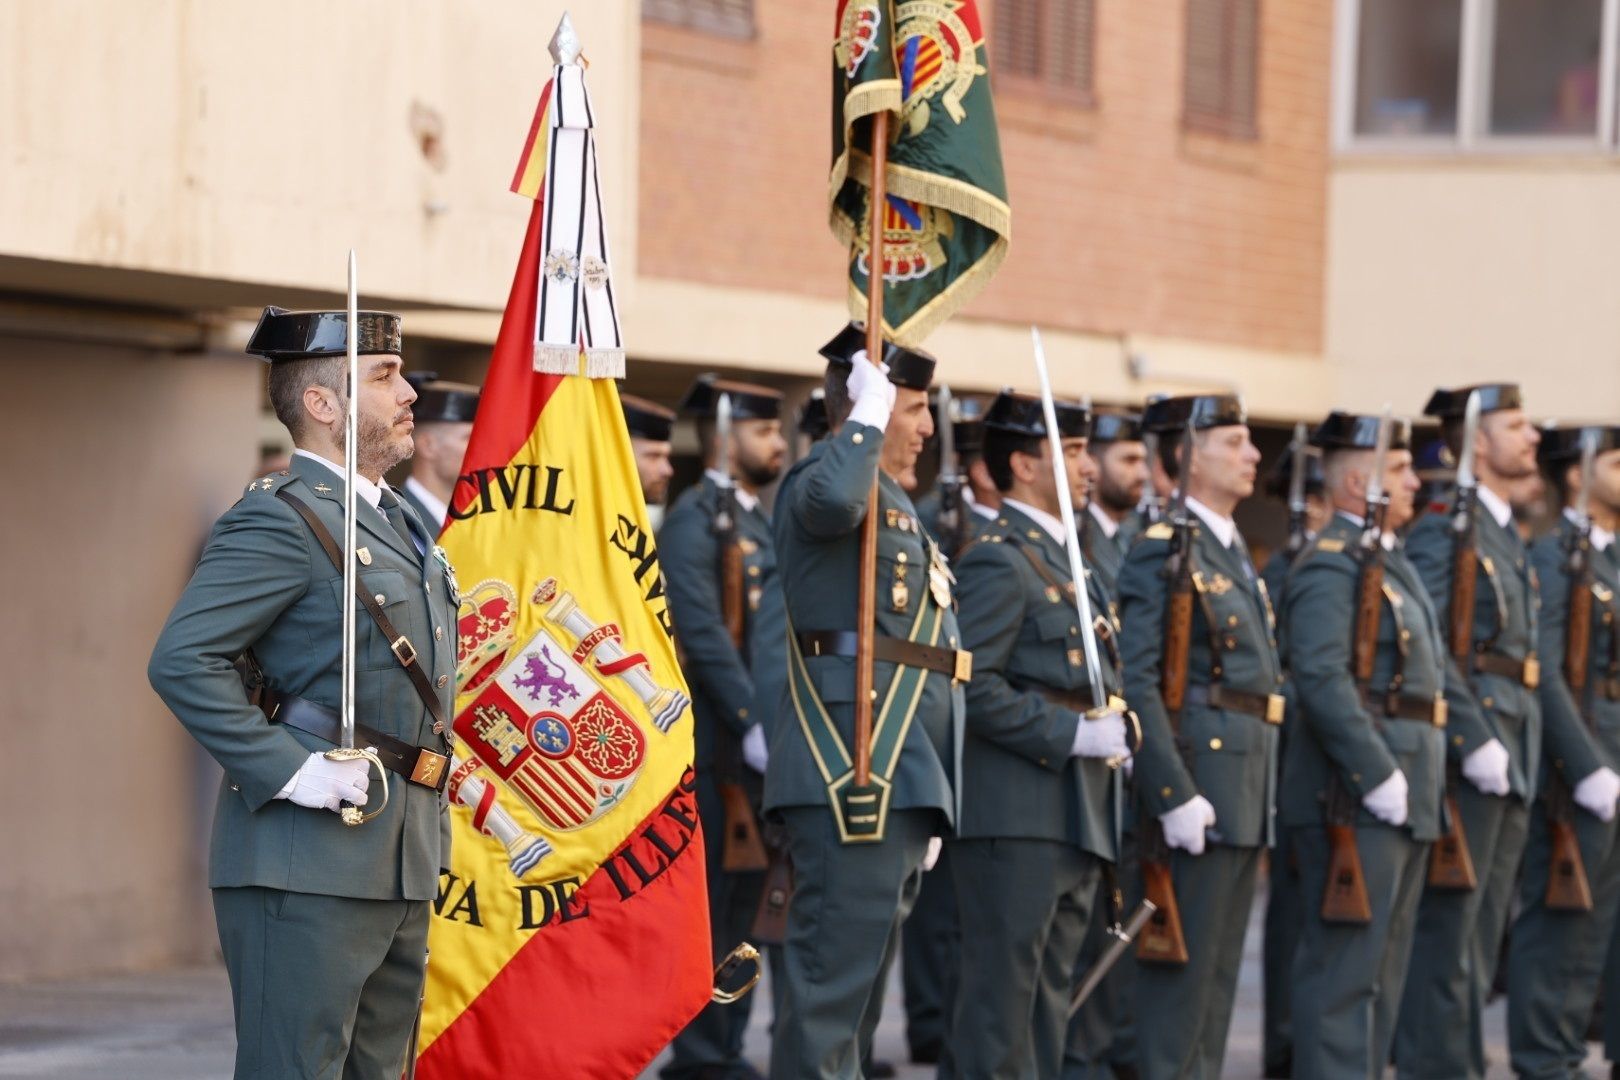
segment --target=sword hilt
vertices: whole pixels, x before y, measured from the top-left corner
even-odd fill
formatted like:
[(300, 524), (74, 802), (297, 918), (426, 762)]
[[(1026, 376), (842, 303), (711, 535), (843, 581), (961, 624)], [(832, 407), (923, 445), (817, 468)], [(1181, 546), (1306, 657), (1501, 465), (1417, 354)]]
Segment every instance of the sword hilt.
[(365, 812), (355, 805), (345, 802), (340, 807), (340, 817), (346, 826), (355, 827), (375, 818), (386, 808), (389, 797), (387, 771), (375, 751), (369, 748), (339, 747), (325, 752), (324, 758), (334, 761), (344, 761), (365, 760), (375, 767), (381, 782), (382, 800), (373, 811)]

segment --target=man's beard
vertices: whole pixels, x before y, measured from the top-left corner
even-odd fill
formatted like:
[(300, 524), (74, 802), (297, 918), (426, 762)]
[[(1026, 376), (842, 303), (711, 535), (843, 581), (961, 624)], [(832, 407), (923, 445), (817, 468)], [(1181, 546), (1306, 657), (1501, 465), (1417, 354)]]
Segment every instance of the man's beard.
[(1139, 500), (1131, 497), (1128, 490), (1123, 486), (1112, 483), (1105, 473), (1098, 477), (1094, 491), (1094, 496), (1104, 509), (1117, 513), (1124, 513), (1134, 509)]
[(738, 469), (746, 481), (754, 488), (761, 488), (775, 481), (781, 473), (781, 466), (772, 461), (765, 462), (741, 460), (738, 464)]
[[(413, 455), (415, 445), (411, 439), (404, 440), (403, 445), (396, 441), (391, 431), (394, 425), (410, 417), (410, 409), (401, 410), (387, 421), (363, 414), (358, 417), (356, 444), (357, 469), (363, 474), (370, 473), (381, 475)], [(341, 455), (344, 448), (341, 427), (336, 434), (337, 448)]]

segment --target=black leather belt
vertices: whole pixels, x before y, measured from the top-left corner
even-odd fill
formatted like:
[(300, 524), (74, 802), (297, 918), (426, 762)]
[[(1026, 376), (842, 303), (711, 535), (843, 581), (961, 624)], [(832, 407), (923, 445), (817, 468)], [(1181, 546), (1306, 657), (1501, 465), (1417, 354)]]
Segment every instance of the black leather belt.
[(1475, 652), (1473, 662), (1473, 671), (1492, 674), (1511, 679), (1530, 689), (1536, 689), (1539, 684), (1539, 660), (1533, 655), (1521, 660), (1497, 653), (1483, 652)]
[(1285, 700), (1281, 694), (1261, 694), (1237, 690), (1220, 684), (1188, 685), (1185, 697), (1186, 703), (1243, 713), (1270, 724), (1281, 724), (1284, 718)]
[[(355, 728), (355, 745), (373, 748), (381, 762), (392, 771), (419, 785), (442, 792), (448, 777), (449, 756), (409, 743), (358, 724)], [(339, 715), (326, 707), (294, 695), (282, 694), (267, 688), (261, 694), (259, 706), (269, 720), (299, 730), (338, 746), (341, 738), (341, 723)]]
[[(971, 652), (925, 645), (877, 634), (873, 642), (873, 660), (921, 668), (944, 674), (957, 681), (967, 681), (972, 675)], [(859, 635), (852, 631), (807, 631), (796, 634), (800, 650), (805, 656), (824, 656), (855, 657)]]
[(1365, 698), (1367, 709), (1386, 718), (1402, 719), (1426, 723), (1438, 728), (1444, 728), (1447, 724), (1447, 704), (1444, 697), (1438, 696), (1432, 699), (1426, 699), (1393, 693), (1385, 694), (1368, 693)]
[(1058, 690), (1045, 687), (1035, 687), (1038, 694), (1051, 704), (1070, 711), (1082, 714), (1097, 706), (1091, 688), (1087, 685), (1070, 690)]

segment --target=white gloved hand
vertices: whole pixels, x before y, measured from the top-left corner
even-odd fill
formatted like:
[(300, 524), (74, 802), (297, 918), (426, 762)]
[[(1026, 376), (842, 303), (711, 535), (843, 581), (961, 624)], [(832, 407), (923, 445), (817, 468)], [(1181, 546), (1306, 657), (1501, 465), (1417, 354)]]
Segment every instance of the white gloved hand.
[(888, 367), (885, 363), (875, 366), (868, 362), (866, 350), (859, 350), (854, 354), (852, 367), (846, 381), (847, 393), (853, 405), (848, 420), (885, 431), (896, 399), (896, 387), (887, 377)]
[(1363, 806), (1377, 819), (1391, 826), (1402, 826), (1407, 822), (1409, 814), (1408, 796), (1409, 784), (1402, 771), (1397, 768), (1388, 778), (1367, 792), (1362, 799)]
[(1123, 714), (1116, 712), (1107, 712), (1093, 719), (1081, 715), (1071, 750), (1071, 756), (1106, 759), (1127, 757), (1129, 753)]
[(942, 837), (934, 836), (929, 839), (922, 865), (922, 871), (928, 872), (934, 869), (937, 864), (942, 848)]
[(300, 806), (337, 812), (344, 801), (357, 806), (365, 806), (368, 798), (370, 763), (364, 759), (333, 761), (318, 753), (311, 753), (276, 797), (286, 799)]
[(1206, 829), (1216, 826), (1216, 816), (1212, 805), (1201, 795), (1196, 795), (1184, 803), (1160, 815), (1160, 820), (1168, 847), (1180, 849), (1196, 856), (1204, 852), (1206, 844)]
[(761, 724), (756, 723), (744, 733), (741, 742), (741, 750), (744, 761), (748, 767), (761, 774), (765, 773), (768, 759), (768, 749)]
[(1578, 782), (1573, 791), (1573, 799), (1578, 805), (1606, 823), (1614, 819), (1616, 811), (1616, 800), (1620, 798), (1620, 775), (1606, 766), (1602, 766)]
[(1478, 790), (1487, 795), (1506, 796), (1510, 791), (1509, 773), (1510, 755), (1501, 742), (1493, 738), (1468, 755), (1461, 764), (1461, 772)]

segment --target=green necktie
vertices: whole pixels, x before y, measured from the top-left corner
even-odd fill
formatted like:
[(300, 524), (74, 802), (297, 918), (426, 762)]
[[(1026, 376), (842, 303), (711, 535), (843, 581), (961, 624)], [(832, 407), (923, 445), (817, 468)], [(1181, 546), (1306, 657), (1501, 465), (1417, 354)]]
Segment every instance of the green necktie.
[(390, 489), (384, 489), (381, 494), (379, 505), (391, 525), (403, 540), (408, 551), (419, 554), (417, 546), (407, 523), (403, 509), (399, 500)]

